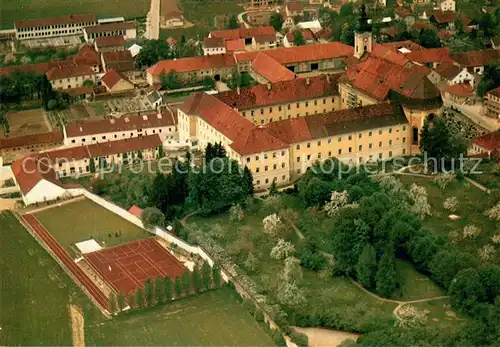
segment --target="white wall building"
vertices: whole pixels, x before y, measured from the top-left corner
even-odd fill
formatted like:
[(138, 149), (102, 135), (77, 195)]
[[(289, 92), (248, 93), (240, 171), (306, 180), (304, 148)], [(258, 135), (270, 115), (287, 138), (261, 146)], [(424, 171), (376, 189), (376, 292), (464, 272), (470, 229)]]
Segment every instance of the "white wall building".
[(82, 35), (84, 27), (96, 25), (97, 23), (95, 15), (82, 14), (80, 15), (73, 15), (50, 18), (15, 21), (14, 26), (16, 33), (16, 39), (20, 40), (45, 38), (76, 35)]
[(439, 9), (444, 12), (455, 12), (456, 10), (456, 4), (455, 0), (440, 0), (439, 3)]

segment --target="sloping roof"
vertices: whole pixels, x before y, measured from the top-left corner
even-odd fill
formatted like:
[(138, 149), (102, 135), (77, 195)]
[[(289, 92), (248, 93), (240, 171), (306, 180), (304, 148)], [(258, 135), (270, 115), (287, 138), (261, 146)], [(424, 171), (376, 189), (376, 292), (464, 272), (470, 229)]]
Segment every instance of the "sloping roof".
[(93, 94), (94, 90), (94, 88), (90, 86), (88, 87), (81, 86), (83, 87), (79, 87), (69, 88), (64, 90), (64, 93), (68, 93), (68, 94), (76, 96), (89, 95)]
[(263, 43), (272, 42), (276, 41), (276, 34), (262, 34), (264, 35), (260, 35), (254, 36), (254, 40), (258, 43)]
[(131, 52), (128, 50), (122, 50), (120, 51), (103, 52), (102, 55), (104, 61), (106, 65), (107, 70), (113, 69), (119, 72), (124, 72), (134, 70), (134, 61)]
[(385, 47), (390, 47), (396, 50), (398, 49), (405, 48), (411, 51), (424, 50), (425, 48), (414, 42), (410, 40), (406, 40), (402, 41), (397, 41), (378, 44)]
[(416, 21), (416, 22), (412, 24), (411, 29), (418, 30), (428, 29), (430, 30), (437, 31), (437, 28), (433, 25), (432, 24), (418, 21)]
[(220, 48), (224, 47), (224, 38), (216, 37), (206, 37), (205, 39), (204, 37), (203, 46), (205, 48)]
[(496, 87), (498, 88), (495, 88), (491, 90), (490, 90), (485, 94), (490, 94), (497, 97), (500, 97), (500, 87)]
[(464, 67), (473, 67), (484, 66), (496, 62), (500, 62), (500, 50), (489, 49), (487, 50), (483, 50), (463, 52), (453, 52), (450, 54), (450, 58), (459, 64)]
[(93, 144), (88, 146), (88, 150), (90, 154), (90, 156), (94, 158), (121, 153), (150, 149), (156, 148), (162, 145), (162, 142), (158, 134), (142, 136), (119, 140), (114, 141), (104, 142)]
[(405, 18), (406, 17), (411, 16), (411, 12), (407, 9), (403, 7), (396, 7), (395, 12), (397, 14), (401, 17)]
[(140, 218), (142, 214), (143, 210), (135, 205), (133, 205), (129, 208), (128, 212), (135, 216)]
[(472, 97), (473, 95), (473, 90), (470, 84), (468, 83), (456, 83), (458, 84), (449, 85), (445, 88), (445, 92), (449, 93), (456, 96), (463, 97)]
[(28, 28), (45, 26), (60, 25), (70, 24), (74, 23), (95, 22), (97, 17), (93, 14), (74, 14), (76, 15), (63, 16), (50, 18), (34, 19), (16, 21), (14, 26), (18, 29), (23, 28)]
[(81, 47), (76, 55), (72, 57), (75, 64), (98, 65), (100, 65), (100, 57), (99, 53), (97, 53), (93, 46), (89, 45), (90, 44), (86, 44)]
[(297, 78), (296, 74), (284, 67), (275, 60), (271, 58), (263, 52), (260, 52), (252, 63), (251, 66), (252, 70), (260, 75), (270, 82), (273, 83), (284, 81), (288, 81)]
[(175, 11), (171, 11), (164, 14), (164, 18), (167, 20), (170, 19), (183, 19), (184, 17), (182, 12), (174, 10)]
[(84, 30), (88, 33), (96, 33), (110, 31), (121, 30), (134, 29), (136, 28), (136, 24), (132, 22), (125, 22), (123, 23), (117, 23), (103, 24), (85, 27)]
[(315, 76), (308, 79), (304, 78), (298, 78), (293, 80), (275, 83), (271, 84), (270, 90), (267, 85), (260, 85), (249, 87), (240, 88), (239, 95), (237, 90), (233, 90), (221, 92), (214, 96), (229, 106), (242, 110), (261, 106), (287, 103), (316, 98), (338, 95), (338, 81), (340, 74), (327, 76), (323, 75)]
[(102, 81), (105, 86), (109, 89), (111, 89), (121, 80), (129, 81), (117, 72), (118, 71), (113, 70), (109, 70), (102, 78)]
[(47, 132), (43, 133), (26, 135), (14, 137), (0, 138), (0, 149), (11, 148), (25, 146), (62, 142), (63, 140), (63, 134), (59, 131), (54, 131), (52, 132)]
[(472, 141), (474, 142), (473, 143), (478, 145), (486, 149), (491, 150), (500, 149), (500, 130), (478, 137)]
[(108, 120), (100, 120), (80, 122), (76, 122), (66, 125), (67, 137), (74, 137), (113, 132), (128, 131), (132, 130), (153, 128), (169, 126), (176, 124), (176, 120), (171, 117), (164, 117), (163, 114), (158, 114), (155, 112), (150, 114), (141, 116), (134, 116), (115, 118)]
[(454, 34), (451, 32), (447, 30), (439, 30), (437, 33), (438, 37), (442, 40), (446, 41), (452, 37), (453, 37)]
[(439, 75), (449, 80), (450, 80), (457, 76), (462, 70), (461, 68), (451, 63), (447, 62), (446, 62), (439, 65), (438, 66), (435, 70)]
[(270, 123), (265, 126), (271, 134), (290, 144), (300, 142), (356, 131), (409, 123), (400, 106), (387, 103), (372, 105), (325, 113), (318, 115), (313, 115)]
[(286, 4), (286, 8), (287, 6), (288, 10), (293, 12), (298, 11), (302, 11), (303, 9), (303, 4), (301, 2), (297, 1), (298, 2), (287, 2)]
[(47, 160), (41, 160), (35, 156), (29, 156), (15, 160), (12, 164), (11, 169), (21, 191), (24, 195), (28, 194), (38, 183), (44, 179), (56, 185), (60, 185), (55, 172), (51, 167)]
[(256, 36), (265, 35), (276, 34), (275, 29), (271, 26), (262, 27), (242, 28), (234, 29), (218, 30), (210, 32), (210, 37), (215, 37), (227, 39), (243, 39), (252, 38)]
[(391, 90), (407, 98), (417, 100), (423, 100), (436, 98), (440, 97), (440, 92), (428, 79), (425, 72), (415, 67), (406, 68), (386, 60), (371, 56), (364, 61), (356, 65), (350, 66), (341, 78), (341, 81), (347, 83), (380, 101), (386, 100)]
[(128, 48), (132, 56), (133, 57), (137, 56), (140, 52), (142, 48), (142, 47), (136, 44), (133, 44), (132, 46)]
[(411, 61), (408, 59), (406, 54), (401, 53), (397, 51), (391, 47), (378, 44), (374, 44), (371, 54), (372, 56), (379, 57), (401, 66), (406, 66), (407, 64), (411, 64)]
[(453, 12), (443, 12), (439, 10), (434, 10), (430, 16), (430, 18), (435, 20), (437, 23), (442, 24), (454, 22), (457, 20), (457, 13)]
[(48, 80), (53, 80), (65, 78), (84, 76), (91, 76), (95, 74), (94, 70), (90, 66), (86, 65), (60, 65), (49, 70), (46, 74)]
[(347, 57), (354, 54), (354, 49), (352, 46), (346, 45), (340, 42), (328, 42), (330, 43), (318, 44), (314, 44), (305, 46), (291, 47), (287, 47), (276, 49), (266, 51), (266, 54), (277, 61), (281, 64), (287, 64), (299, 62), (314, 61)]
[(226, 51), (230, 53), (230, 52), (241, 51), (245, 51), (245, 43), (244, 39), (232, 39), (228, 40), (225, 40), (225, 45)]
[(441, 48), (435, 48), (427, 49), (420, 51), (411, 52), (406, 55), (410, 60), (415, 62), (422, 63), (430, 63), (447, 61), (451, 61), (450, 56), (449, 58), (450, 53), (450, 49), (447, 47), (443, 47)]
[(176, 71), (178, 73), (197, 71), (202, 69), (221, 68), (227, 68), (234, 67), (236, 64), (233, 54), (218, 54), (214, 55), (200, 56), (186, 58), (166, 60), (160, 61), (151, 67), (147, 69), (147, 72), (152, 75), (158, 76), (163, 73), (167, 73), (172, 70)]
[(123, 46), (125, 41), (123, 35), (118, 35), (114, 36), (111, 36), (99, 37), (95, 39), (95, 43), (97, 47), (106, 47)]

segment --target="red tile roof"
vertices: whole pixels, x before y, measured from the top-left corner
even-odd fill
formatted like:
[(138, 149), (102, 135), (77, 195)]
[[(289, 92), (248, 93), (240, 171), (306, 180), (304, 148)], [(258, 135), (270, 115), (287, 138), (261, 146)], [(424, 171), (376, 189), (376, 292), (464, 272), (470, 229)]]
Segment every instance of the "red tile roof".
[(84, 44), (79, 50), (77, 54), (78, 55), (73, 56), (73, 59), (76, 64), (99, 65), (100, 65), (100, 57), (99, 53), (96, 52), (93, 46), (89, 46), (88, 44)]
[(389, 61), (401, 66), (406, 66), (407, 64), (411, 64), (411, 61), (407, 58), (407, 54), (404, 54), (391, 47), (378, 44), (374, 44), (371, 55), (377, 57), (382, 58)]
[(66, 78), (84, 76), (88, 76), (90, 77), (96, 74), (90, 66), (86, 65), (60, 65), (49, 70), (46, 74), (48, 80), (56, 80)]
[(435, 31), (437, 31), (437, 28), (433, 25), (432, 24), (418, 21), (414, 23), (413, 23), (411, 27), (411, 29), (418, 30), (429, 29)]
[(15, 23), (15, 28), (19, 29), (22, 28), (27, 28), (56, 25), (75, 24), (89, 22), (96, 22), (96, 16), (93, 14), (77, 14), (75, 15), (63, 16), (51, 18), (34, 19), (17, 21)]
[(462, 70), (461, 68), (449, 62), (445, 62), (438, 65), (438, 66), (435, 70), (439, 75), (449, 80), (451, 80), (459, 74)]
[(153, 135), (141, 136), (121, 140), (97, 143), (96, 144), (88, 145), (88, 150), (92, 158), (94, 158), (121, 153), (130, 152), (149, 149), (153, 149), (162, 146), (162, 142), (158, 134)]
[(500, 87), (498, 87), (496, 88), (491, 90), (486, 93), (489, 94), (490, 94), (497, 97), (500, 97)]
[(64, 92), (73, 95), (78, 96), (85, 95), (89, 95), (93, 94), (94, 90), (94, 88), (92, 87), (77, 87), (73, 88), (65, 89)]
[(167, 73), (172, 70), (176, 71), (178, 73), (197, 71), (202, 69), (221, 68), (227, 68), (234, 67), (236, 64), (233, 54), (215, 54), (217, 55), (199, 56), (186, 58), (166, 60), (160, 61), (151, 67), (147, 69), (148, 73), (155, 76), (159, 76), (163, 73)]
[(0, 138), (0, 149), (11, 148), (41, 144), (47, 144), (54, 143), (63, 142), (63, 134), (59, 131), (55, 131), (51, 132), (41, 133), (14, 137)]
[(284, 67), (275, 60), (271, 58), (263, 52), (260, 52), (252, 63), (251, 66), (252, 70), (261, 76), (265, 78), (268, 82), (273, 83), (284, 81), (289, 81), (297, 78), (297, 75), (288, 69)]
[(420, 63), (432, 63), (436, 62), (437, 63), (441, 62), (446, 61), (450, 62), (451, 60), (449, 56), (450, 54), (450, 50), (448, 47), (436, 48), (427, 49), (420, 51), (410, 52), (405, 55), (412, 61)]
[(240, 51), (245, 51), (245, 40), (243, 39), (235, 39), (233, 40), (225, 40), (225, 44), (226, 50), (228, 53)]
[(192, 94), (179, 108), (183, 112), (190, 115), (197, 115), (210, 125), (232, 141), (230, 147), (241, 155), (244, 155), (287, 148), (287, 144), (271, 135), (255, 125), (243, 117), (235, 110), (213, 96), (205, 93)]
[(183, 19), (184, 17), (182, 12), (174, 10), (174, 11), (167, 12), (164, 16), (164, 17), (166, 20), (171, 19)]
[(135, 205), (133, 205), (129, 208), (128, 212), (137, 217), (140, 218), (142, 214), (143, 210)]
[(450, 54), (450, 58), (459, 64), (464, 67), (476, 67), (483, 66), (494, 63), (500, 61), (500, 50), (489, 49), (487, 50), (483, 50), (463, 52), (454, 52)]
[(298, 11), (302, 11), (303, 9), (304, 8), (302, 3), (297, 1), (298, 2), (288, 2), (286, 3), (286, 7), (287, 7), (289, 11), (294, 12)]
[(431, 12), (430, 19), (434, 18), (434, 19), (437, 23), (442, 24), (454, 22), (458, 19), (457, 14), (454, 12), (443, 12), (439, 10), (434, 10), (436, 11)]
[(276, 40), (276, 35), (274, 34), (262, 34), (264, 35), (260, 35), (254, 36), (254, 40), (258, 43), (262, 43), (275, 42)]
[[(454, 33), (451, 32), (447, 30), (439, 30), (437, 33), (438, 37), (442, 40), (446, 41), (452, 37), (453, 37)], [(464, 31), (467, 31), (467, 27), (466, 30)]]
[(95, 39), (95, 43), (98, 48), (104, 47), (108, 47), (123, 46), (125, 41), (123, 35), (117, 35), (115, 36), (111, 36), (99, 37)]
[(343, 58), (354, 55), (354, 49), (352, 46), (346, 45), (340, 42), (328, 42), (330, 43), (319, 44), (315, 44), (303, 46), (274, 49), (266, 51), (266, 54), (277, 61), (281, 64), (287, 64), (299, 62), (316, 61), (330, 59)]
[(308, 78), (298, 78), (293, 80), (270, 84), (272, 85), (270, 90), (266, 84), (249, 87), (240, 88), (240, 93), (236, 90), (232, 90), (218, 93), (214, 96), (229, 106), (242, 110), (268, 105), (281, 104), (294, 102), (316, 98), (329, 97), (334, 95), (338, 95), (338, 81), (340, 74), (335, 75), (321, 75)]
[(276, 35), (275, 29), (271, 26), (264, 26), (266, 27), (261, 27), (243, 28), (233, 29), (219, 30), (210, 32), (210, 37), (215, 37), (227, 39), (241, 39), (252, 38), (256, 36), (265, 35)]
[(444, 91), (453, 95), (461, 97), (472, 97), (473, 95), (473, 90), (470, 84), (468, 83), (457, 83), (459, 84), (448, 85), (445, 89)]
[(35, 156), (27, 156), (29, 157), (20, 158), (13, 162), (11, 168), (14, 176), (20, 188), (21, 192), (25, 195), (29, 193), (40, 181), (45, 180), (57, 185), (60, 185), (55, 172), (50, 165), (49, 161), (46, 159), (41, 160)]
[(405, 48), (411, 51), (423, 50), (425, 48), (414, 42), (410, 40), (406, 40), (404, 41), (397, 41), (379, 44), (380, 45), (385, 47), (389, 47), (393, 49), (397, 50), (401, 48)]
[(126, 80), (124, 77), (114, 70), (109, 70), (102, 78), (103, 83), (108, 89), (112, 89), (121, 79)]
[(102, 54), (102, 58), (106, 66), (107, 70), (113, 69), (119, 72), (125, 72), (134, 70), (134, 60), (130, 51), (128, 50), (123, 50), (119, 51), (103, 52)]
[(393, 25), (393, 26), (382, 28), (380, 29), (380, 33), (383, 34), (387, 35), (391, 37), (395, 37), (398, 33), (398, 29), (397, 26)]
[(497, 131), (478, 137), (474, 139), (473, 143), (484, 148), (488, 150), (491, 150), (500, 149), (500, 130), (497, 130)]
[(205, 39), (204, 37), (203, 46), (205, 48), (219, 48), (224, 47), (224, 38), (216, 37), (206, 37)]
[(411, 16), (411, 12), (407, 9), (403, 7), (396, 7), (395, 12), (397, 14), (401, 17), (405, 18), (406, 17)]
[[(310, 29), (304, 29), (299, 32), (301, 32), (304, 39), (305, 40), (313, 40), (315, 39), (314, 35)], [(291, 31), (286, 34), (287, 40), (291, 43), (293, 42), (294, 38), (294, 32)]]
[(67, 137), (76, 137), (97, 134), (102, 134), (112, 132), (116, 132), (163, 127), (176, 125), (178, 119), (170, 117), (165, 117), (163, 113), (162, 114), (152, 113), (152, 114), (141, 116), (135, 116), (115, 118), (108, 120), (100, 120), (80, 122), (71, 123), (66, 126)]
[(134, 29), (136, 28), (136, 24), (131, 22), (124, 22), (122, 23), (117, 23), (103, 24), (85, 27), (84, 30), (88, 33), (97, 33), (110, 31), (121, 30)]

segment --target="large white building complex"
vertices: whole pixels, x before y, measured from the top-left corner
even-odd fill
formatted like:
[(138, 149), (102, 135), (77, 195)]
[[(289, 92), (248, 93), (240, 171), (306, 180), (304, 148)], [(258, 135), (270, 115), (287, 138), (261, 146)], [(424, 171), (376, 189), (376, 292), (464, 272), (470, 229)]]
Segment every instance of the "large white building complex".
[(15, 22), (14, 26), (16, 33), (16, 39), (21, 40), (41, 38), (46, 38), (62, 36), (79, 35), (83, 35), (83, 28), (89, 26), (93, 26), (97, 24), (96, 16), (92, 14), (77, 14), (75, 15), (63, 16), (59, 17), (39, 19), (23, 20)]

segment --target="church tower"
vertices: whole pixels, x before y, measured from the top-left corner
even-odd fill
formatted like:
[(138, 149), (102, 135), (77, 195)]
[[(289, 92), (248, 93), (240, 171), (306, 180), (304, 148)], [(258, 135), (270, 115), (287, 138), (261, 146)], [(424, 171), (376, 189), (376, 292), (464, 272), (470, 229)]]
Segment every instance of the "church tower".
[(361, 14), (358, 22), (355, 29), (355, 49), (354, 56), (359, 59), (367, 52), (371, 52), (373, 47), (373, 43), (372, 26), (368, 23), (368, 19), (365, 6), (366, 5), (362, 4), (361, 9)]

